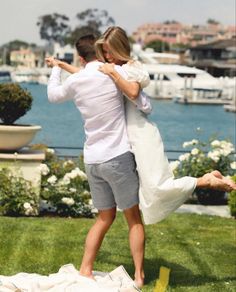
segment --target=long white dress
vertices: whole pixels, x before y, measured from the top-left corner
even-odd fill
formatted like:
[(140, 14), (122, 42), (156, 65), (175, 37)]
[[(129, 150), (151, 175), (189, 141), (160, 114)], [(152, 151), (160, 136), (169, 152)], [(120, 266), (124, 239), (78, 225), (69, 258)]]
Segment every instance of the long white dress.
[[(135, 158), (140, 181), (139, 195), (141, 212), (142, 211), (145, 224), (153, 224), (162, 220), (168, 216), (172, 212), (182, 205), (193, 192), (196, 186), (197, 179), (192, 177), (184, 177), (177, 179), (175, 179), (167, 158), (165, 155), (163, 143), (158, 129), (156, 125), (148, 120), (147, 115), (137, 109), (137, 106), (127, 99), (126, 106), (126, 110), (127, 128), (129, 139)], [(142, 88), (148, 85), (149, 79), (146, 72), (140, 63), (135, 62), (132, 64), (127, 64), (123, 66), (128, 76), (128, 80), (132, 81), (136, 81), (140, 83)]]

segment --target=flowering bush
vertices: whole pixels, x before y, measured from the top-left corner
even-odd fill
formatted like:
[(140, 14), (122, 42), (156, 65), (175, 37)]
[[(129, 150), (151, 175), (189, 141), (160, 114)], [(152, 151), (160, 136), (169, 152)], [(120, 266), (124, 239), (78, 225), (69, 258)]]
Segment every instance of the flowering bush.
[(41, 188), (41, 197), (46, 203), (48, 207), (47, 209), (52, 211), (61, 216), (83, 217), (92, 217), (91, 207), (88, 203), (90, 198), (89, 187), (87, 177), (85, 173), (81, 168), (83, 168), (82, 160), (77, 162), (70, 160), (63, 160), (58, 158), (54, 153), (53, 149), (46, 149), (46, 159), (45, 163), (41, 164), (39, 168), (41, 172), (42, 177)]
[[(233, 217), (236, 218), (236, 191), (231, 191), (229, 198), (229, 202), (230, 212)], [(236, 175), (233, 176), (233, 180), (236, 184)]]
[[(32, 183), (26, 180), (20, 175), (15, 175), (8, 169), (0, 169), (0, 215), (19, 216), (36, 216), (41, 214), (50, 213), (61, 216), (82, 217), (93, 217), (92, 208), (89, 203), (90, 197), (89, 187), (87, 177), (84, 171), (84, 167), (82, 157), (77, 161), (59, 159), (55, 154), (54, 150), (45, 148), (46, 156), (45, 162), (38, 166), (42, 176), (41, 181), (41, 187), (40, 196), (35, 193)], [(42, 145), (38, 147), (42, 150)], [(36, 146), (34, 149), (38, 149)]]
[(31, 183), (27, 181), (20, 177), (16, 176), (8, 169), (0, 169), (0, 180), (1, 184), (0, 191), (0, 214), (3, 215), (16, 216), (20, 215), (27, 216), (34, 216), (38, 215), (39, 203), (39, 199)]
[[(224, 176), (232, 176), (235, 172), (236, 168), (236, 164), (233, 153), (235, 150), (232, 143), (224, 140), (210, 140), (206, 142), (202, 142), (196, 139), (191, 140), (193, 141), (183, 142), (183, 149), (189, 148), (189, 151), (179, 156), (179, 159), (170, 163), (170, 165), (176, 177), (190, 176), (195, 177), (200, 177), (209, 172), (216, 170), (220, 171)], [(223, 199), (218, 196), (224, 196), (223, 192), (218, 193), (214, 190), (212, 194), (209, 190), (207, 197), (205, 193), (205, 190), (198, 190), (196, 191), (198, 199), (201, 203), (205, 202), (210, 204), (211, 202), (217, 204), (223, 202)]]
[(223, 175), (227, 175), (232, 176), (236, 169), (236, 163), (233, 159), (233, 155), (234, 149), (233, 144), (227, 141), (223, 140), (210, 140), (207, 142), (202, 142), (198, 140), (194, 139), (192, 141), (184, 142), (183, 144), (183, 148), (190, 148), (189, 152), (184, 154), (180, 155), (178, 161), (171, 162), (171, 166), (174, 173), (177, 177), (186, 176), (200, 177), (206, 173), (215, 170), (219, 170)]

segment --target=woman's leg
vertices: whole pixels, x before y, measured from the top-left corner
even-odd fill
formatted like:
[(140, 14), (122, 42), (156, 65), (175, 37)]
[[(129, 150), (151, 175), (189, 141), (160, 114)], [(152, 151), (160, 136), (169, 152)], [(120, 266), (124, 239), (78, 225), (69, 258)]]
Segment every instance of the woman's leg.
[(134, 274), (136, 286), (137, 285), (140, 289), (143, 285), (144, 283), (144, 268), (143, 270), (144, 259), (145, 237), (144, 228), (141, 217), (139, 207), (140, 206), (136, 205), (134, 207), (124, 210), (124, 214), (128, 223), (129, 229), (129, 236), (130, 248), (134, 263), (135, 269), (135, 276)]
[(201, 177), (197, 179), (197, 183), (196, 187), (199, 188), (208, 188), (212, 189), (225, 191), (228, 192), (233, 190), (236, 189), (236, 184), (231, 180), (223, 176), (219, 171), (215, 170), (210, 173), (208, 173)]
[(116, 214), (116, 208), (111, 208), (113, 209), (99, 211), (97, 219), (94, 225), (90, 229), (86, 238), (85, 247), (84, 253), (80, 269), (80, 275), (93, 278), (92, 274), (93, 266), (96, 256), (101, 245), (105, 235), (112, 224), (115, 218)]

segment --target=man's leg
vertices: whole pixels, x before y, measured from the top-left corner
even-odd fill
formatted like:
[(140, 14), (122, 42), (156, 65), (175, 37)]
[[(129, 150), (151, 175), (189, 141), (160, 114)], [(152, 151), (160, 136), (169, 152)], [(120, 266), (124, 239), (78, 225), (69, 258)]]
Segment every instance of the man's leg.
[(143, 266), (144, 262), (145, 237), (144, 228), (141, 217), (139, 207), (140, 206), (136, 205), (131, 208), (124, 210), (124, 214), (128, 223), (129, 229), (129, 238), (131, 253), (133, 258), (135, 269), (135, 276), (134, 274), (136, 286), (137, 285), (140, 289), (143, 285), (144, 283), (144, 270)]
[(92, 274), (93, 266), (97, 253), (101, 245), (105, 235), (108, 230), (112, 224), (115, 218), (116, 214), (116, 208), (112, 208), (107, 210), (99, 211), (97, 219), (95, 223), (91, 228), (86, 238), (85, 247), (84, 253), (80, 269), (80, 275), (81, 275), (92, 278)]

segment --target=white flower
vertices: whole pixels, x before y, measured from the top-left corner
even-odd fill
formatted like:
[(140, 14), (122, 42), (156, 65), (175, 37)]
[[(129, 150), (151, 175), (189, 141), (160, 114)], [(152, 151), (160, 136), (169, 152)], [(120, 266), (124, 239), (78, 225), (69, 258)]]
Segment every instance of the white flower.
[(198, 144), (198, 140), (197, 139), (193, 139), (191, 142), (193, 146), (194, 145)]
[(230, 165), (231, 169), (235, 170), (236, 168), (236, 161), (232, 162)]
[(207, 155), (207, 156), (213, 160), (213, 161), (218, 162), (220, 158), (221, 154), (220, 156), (220, 151), (216, 150), (212, 151), (209, 151)]
[(54, 175), (53, 175), (47, 179), (47, 182), (51, 184), (55, 184), (57, 180), (57, 177)]
[(71, 193), (75, 193), (77, 191), (76, 188), (69, 188), (69, 190)]
[(75, 202), (73, 198), (63, 197), (61, 201), (65, 204), (69, 206), (71, 206), (75, 204)]
[(196, 139), (192, 139), (194, 140), (184, 142), (183, 144), (183, 148), (184, 148), (194, 145), (198, 144), (198, 140)]
[(179, 160), (182, 161), (187, 160), (189, 158), (190, 154), (191, 153), (186, 153), (184, 154), (179, 156)]
[(25, 202), (23, 206), (25, 208), (23, 209), (28, 209), (32, 208), (30, 203), (26, 202)]
[(184, 148), (186, 148), (191, 145), (190, 144), (189, 142), (184, 142), (182, 146)]
[(65, 174), (61, 181), (60, 182), (61, 185), (66, 185), (70, 184), (70, 176), (69, 178), (68, 174)]
[(25, 210), (25, 212), (24, 212), (26, 216), (28, 216), (35, 213), (37, 212), (34, 212), (34, 210), (30, 203), (26, 202), (25, 202), (23, 206)]
[(90, 192), (86, 190), (84, 190), (82, 194), (82, 195), (86, 196), (90, 195)]
[(46, 152), (50, 154), (54, 154), (55, 152), (55, 150), (50, 148), (48, 148), (47, 147)]
[(199, 154), (199, 149), (195, 148), (193, 148), (191, 152), (192, 155), (196, 155)]
[(77, 176), (81, 178), (83, 180), (87, 180), (87, 175), (77, 167), (78, 168), (73, 169), (71, 172), (66, 174), (70, 179), (73, 179), (77, 177)]
[(180, 164), (180, 163), (178, 160), (176, 161), (169, 162), (171, 163), (169, 164), (172, 171), (174, 171)]
[(38, 167), (39, 170), (42, 175), (46, 176), (50, 171), (50, 170), (46, 164), (40, 164)]
[(219, 140), (215, 140), (211, 142), (211, 146), (214, 147), (219, 147), (221, 144)]

